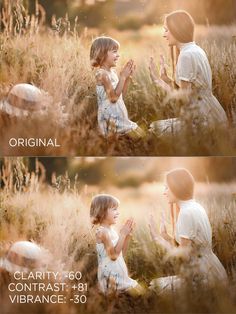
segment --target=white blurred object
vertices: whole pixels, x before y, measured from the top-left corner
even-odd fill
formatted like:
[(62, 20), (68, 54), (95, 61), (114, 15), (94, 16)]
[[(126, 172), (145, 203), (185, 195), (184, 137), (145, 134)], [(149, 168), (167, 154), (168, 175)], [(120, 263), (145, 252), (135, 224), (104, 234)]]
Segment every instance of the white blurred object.
[(10, 248), (5, 258), (0, 261), (1, 267), (12, 273), (17, 271), (24, 272), (28, 272), (34, 270), (43, 270), (46, 266), (49, 261), (50, 256), (48, 252), (35, 243), (27, 241), (18, 241), (13, 244)]
[(24, 84), (17, 84), (12, 87), (8, 94), (7, 98), (0, 102), (0, 110), (1, 110), (11, 116), (22, 117), (26, 117), (33, 114), (38, 114), (43, 113), (49, 102), (51, 97), (47, 93), (32, 85), (23, 83)]
[(156, 290), (160, 293), (170, 292), (175, 290), (180, 289), (184, 282), (184, 280), (177, 276), (169, 276), (167, 277), (162, 277), (155, 279), (153, 279), (150, 283), (149, 289), (152, 290)]
[(178, 118), (170, 118), (172, 119), (159, 120), (155, 121), (150, 124), (150, 128), (149, 130), (160, 135), (163, 134), (173, 134), (178, 133), (181, 129), (181, 120)]

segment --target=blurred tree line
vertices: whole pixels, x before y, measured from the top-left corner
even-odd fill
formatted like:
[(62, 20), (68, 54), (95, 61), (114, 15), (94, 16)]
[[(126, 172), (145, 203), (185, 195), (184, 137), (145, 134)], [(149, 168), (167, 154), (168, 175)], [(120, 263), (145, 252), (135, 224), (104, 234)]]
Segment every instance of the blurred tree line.
[(113, 25), (114, 16), (113, 12), (114, 4), (114, 0), (103, 0), (105, 1), (97, 0), (56, 0), (0, 0), (1, 6), (6, 6), (7, 3), (11, 3), (14, 10), (14, 4), (19, 3), (23, 5), (23, 6), (30, 15), (35, 14), (40, 14), (40, 11), (38, 10), (39, 6), (45, 10), (46, 16), (46, 21), (48, 25), (51, 25), (52, 19), (53, 17), (57, 18), (61, 18), (68, 17), (72, 25), (77, 17), (80, 26), (95, 27), (106, 27), (112, 24)]
[(173, 0), (157, 0), (152, 0), (149, 11), (147, 15), (147, 19), (151, 22), (156, 22), (160, 21), (160, 17), (169, 12), (173, 10), (182, 9), (186, 10), (194, 17), (196, 24), (228, 24), (236, 22), (236, 0)]
[(174, 157), (144, 158), (94, 158), (90, 157), (72, 158), (57, 157), (57, 158), (40, 157), (36, 158), (33, 157), (29, 158), (0, 158), (0, 185), (4, 187), (4, 176), (8, 171), (8, 177), (12, 172), (14, 180), (14, 175), (20, 174), (24, 183), (24, 177), (33, 172), (44, 178), (42, 180), (50, 184), (55, 183), (55, 180), (62, 182), (61, 186), (68, 185), (73, 186), (76, 181), (76, 186), (84, 186), (84, 184), (106, 186), (117, 186), (121, 188), (129, 186), (133, 187), (137, 187), (146, 182), (163, 182), (165, 173), (170, 170), (177, 167), (185, 167), (190, 170), (197, 181), (206, 182), (228, 182), (232, 181), (236, 182), (236, 158), (225, 157), (183, 158)]
[[(230, 24), (236, 22), (236, 0), (158, 0), (127, 0), (126, 2), (119, 0), (32, 0), (0, 0), (1, 7), (11, 3), (12, 7), (16, 4), (22, 4), (26, 9), (29, 14), (34, 14), (38, 12), (37, 7), (39, 5), (43, 7), (46, 13), (46, 21), (49, 26), (54, 15), (58, 18), (67, 16), (73, 25), (75, 18), (78, 17), (78, 22), (81, 27), (85, 26), (90, 27), (98, 27), (102, 29), (113, 27), (120, 29), (125, 29), (130, 28), (137, 29), (146, 24), (162, 23), (163, 15), (171, 11), (178, 9), (185, 9), (191, 13), (198, 24)], [(126, 3), (126, 12), (122, 12), (121, 8)], [(135, 10), (139, 7), (139, 11)]]
[[(173, 162), (175, 167), (187, 167), (193, 174), (197, 181), (222, 182), (236, 181), (236, 158), (224, 157), (184, 158), (171, 157), (169, 158), (131, 158), (88, 158), (84, 157), (76, 158), (48, 158), (42, 157), (37, 159), (42, 163), (46, 170), (47, 174), (47, 179), (50, 183), (52, 173), (59, 175), (65, 174), (66, 170), (69, 176), (72, 180), (77, 176), (80, 182), (93, 185), (99, 184), (110, 185), (115, 185), (120, 187), (131, 186), (138, 186), (144, 182), (163, 181), (163, 174), (173, 168)], [(30, 166), (30, 170), (34, 172), (36, 158), (29, 158)]]

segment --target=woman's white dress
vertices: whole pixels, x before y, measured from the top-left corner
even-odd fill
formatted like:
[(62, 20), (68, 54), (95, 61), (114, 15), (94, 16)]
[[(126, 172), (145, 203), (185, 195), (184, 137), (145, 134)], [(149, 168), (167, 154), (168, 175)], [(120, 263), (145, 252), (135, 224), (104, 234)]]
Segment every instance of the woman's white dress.
[[(191, 120), (193, 126), (196, 124), (201, 124), (206, 127), (225, 126), (227, 122), (227, 117), (225, 111), (212, 92), (212, 71), (207, 56), (203, 49), (198, 46), (195, 42), (189, 42), (191, 43), (181, 44), (180, 51), (176, 68), (176, 75), (175, 79), (178, 86), (180, 86), (181, 81), (192, 82), (192, 89), (191, 102), (189, 106), (185, 108), (181, 114), (183, 119)], [(173, 130), (179, 132), (181, 125), (181, 121), (178, 119), (169, 119), (165, 120), (156, 121), (152, 124), (153, 128), (159, 128), (163, 130), (167, 129), (170, 133), (170, 124)]]
[[(128, 133), (133, 130), (134, 130), (139, 126), (134, 122), (130, 120), (129, 121), (127, 109), (123, 100), (122, 93), (116, 102), (112, 103), (109, 99), (106, 93), (105, 89), (103, 85), (96, 85), (97, 98), (98, 106), (98, 122), (99, 128), (102, 134), (106, 136), (110, 133), (115, 133), (124, 134)], [(112, 68), (110, 72), (103, 69), (99, 69), (96, 73), (96, 76), (100, 75), (102, 72), (106, 72), (109, 78), (114, 89), (115, 89), (119, 81), (119, 79), (115, 71)]]
[(155, 279), (150, 283), (153, 287), (157, 286), (162, 289), (176, 288), (184, 283), (184, 278), (196, 278), (202, 280), (203, 283), (207, 284), (211, 284), (217, 281), (227, 281), (227, 274), (222, 264), (212, 250), (212, 232), (210, 223), (205, 209), (193, 199), (191, 200), (179, 202), (180, 209), (176, 224), (175, 237), (176, 241), (180, 244), (180, 238), (183, 238), (192, 240), (193, 254), (191, 252), (191, 257), (188, 265), (185, 264), (185, 268), (182, 268), (178, 276), (171, 276)]
[[(139, 284), (134, 280), (128, 276), (128, 272), (127, 267), (124, 260), (122, 252), (121, 252), (116, 260), (112, 261), (107, 254), (103, 243), (96, 243), (97, 254), (98, 258), (98, 281), (100, 290), (105, 294), (111, 290), (111, 286), (110, 285), (114, 283), (115, 287), (113, 285), (112, 289), (114, 289), (121, 292), (137, 286)], [(110, 229), (106, 228), (107, 229), (112, 242), (114, 246), (118, 243), (119, 237), (117, 233), (114, 229)], [(99, 233), (100, 228), (105, 228), (101, 226), (98, 230)]]

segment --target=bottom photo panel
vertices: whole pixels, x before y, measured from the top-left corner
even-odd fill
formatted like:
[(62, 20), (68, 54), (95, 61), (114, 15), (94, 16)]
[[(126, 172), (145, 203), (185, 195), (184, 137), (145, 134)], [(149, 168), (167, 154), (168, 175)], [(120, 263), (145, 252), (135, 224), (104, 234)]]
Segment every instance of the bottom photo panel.
[(236, 158), (224, 157), (202, 157), (96, 158), (89, 157), (77, 158), (22, 158), (0, 158), (0, 289), (1, 313), (75, 314), (100, 313), (236, 313)]

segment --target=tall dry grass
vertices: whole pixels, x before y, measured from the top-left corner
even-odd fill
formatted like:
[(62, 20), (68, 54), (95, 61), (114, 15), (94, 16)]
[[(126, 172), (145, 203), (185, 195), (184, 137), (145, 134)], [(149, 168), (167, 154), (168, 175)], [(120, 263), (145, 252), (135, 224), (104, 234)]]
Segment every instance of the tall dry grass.
[[(126, 218), (133, 216), (137, 225), (125, 258), (131, 276), (147, 287), (152, 278), (173, 274), (178, 271), (179, 259), (172, 256), (168, 257), (162, 249), (154, 244), (151, 240), (145, 218), (152, 209), (158, 222), (161, 210), (165, 209), (169, 223), (168, 205), (162, 196), (162, 189), (161, 183), (145, 184), (137, 188), (120, 189), (111, 186), (104, 188), (97, 186), (70, 186), (66, 175), (64, 180), (53, 180), (53, 186), (45, 185), (38, 174), (42, 169), (39, 163), (36, 173), (29, 173), (20, 158), (13, 160), (7, 160), (3, 168), (2, 180), (5, 186), (1, 189), (0, 200), (0, 229), (1, 257), (9, 243), (20, 239), (34, 240), (52, 253), (56, 265), (60, 264), (64, 270), (76, 271), (81, 270), (89, 286), (88, 299), (87, 304), (77, 305), (45, 305), (41, 311), (39, 305), (26, 305), (18, 308), (11, 305), (7, 308), (8, 312), (21, 313), (27, 311), (45, 313), (163, 313), (234, 313), (236, 309), (235, 297), (236, 285), (236, 248), (235, 239), (236, 222), (235, 217), (236, 213), (235, 188), (235, 183), (223, 184), (197, 184), (196, 197), (207, 210), (213, 230), (213, 249), (227, 270), (229, 281), (227, 288), (218, 286), (212, 290), (200, 285), (193, 289), (191, 283), (179, 291), (174, 291), (166, 295), (157, 295), (149, 292), (143, 297), (136, 299), (123, 295), (105, 298), (98, 293), (96, 276), (97, 268), (97, 258), (95, 250), (95, 234), (89, 220), (89, 206), (92, 196), (96, 193), (102, 192), (111, 193), (121, 200), (118, 230)], [(4, 306), (8, 304), (6, 300), (0, 303)]]
[[(13, 17), (7, 10), (4, 19), (5, 27), (0, 35), (0, 56), (1, 60), (0, 75), (0, 97), (4, 98), (12, 85), (23, 82), (32, 83), (45, 90), (54, 98), (47, 113), (42, 117), (26, 119), (11, 119), (1, 116), (2, 133), (1, 154), (10, 155), (142, 155), (235, 155), (235, 112), (236, 94), (235, 85), (236, 69), (234, 59), (236, 48), (235, 36), (236, 32), (236, 26), (218, 27), (197, 27), (196, 40), (207, 52), (212, 67), (213, 77), (213, 90), (224, 108), (232, 125), (225, 132), (219, 128), (209, 131), (200, 126), (196, 131), (192, 129), (191, 120), (184, 131), (177, 135), (165, 135), (160, 137), (149, 133), (146, 138), (137, 142), (132, 141), (125, 137), (120, 138), (116, 137), (106, 140), (99, 135), (96, 119), (97, 108), (94, 77), (89, 60), (89, 50), (92, 40), (96, 35), (101, 35), (99, 29), (90, 30), (77, 28), (77, 22), (72, 30), (67, 19), (54, 19), (52, 28), (46, 28), (43, 23), (44, 13), (27, 16), (21, 5)], [(168, 48), (161, 35), (162, 31), (160, 26), (143, 27), (139, 32), (108, 30), (106, 34), (114, 37), (121, 42), (121, 55), (120, 66), (129, 58), (133, 58), (137, 65), (137, 70), (125, 99), (130, 118), (135, 121), (146, 130), (154, 120), (178, 116), (183, 100), (168, 96), (160, 89), (155, 87), (151, 82), (148, 71), (148, 64), (149, 56), (153, 55), (158, 62), (160, 51), (166, 56), (167, 63), (170, 63)], [(9, 148), (8, 139), (17, 135), (21, 137), (57, 137), (61, 148), (23, 148), (15, 149)], [(61, 119), (64, 112), (67, 119)]]

